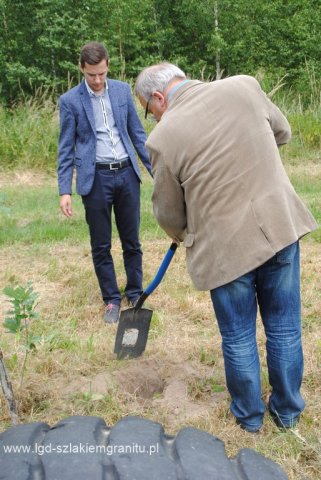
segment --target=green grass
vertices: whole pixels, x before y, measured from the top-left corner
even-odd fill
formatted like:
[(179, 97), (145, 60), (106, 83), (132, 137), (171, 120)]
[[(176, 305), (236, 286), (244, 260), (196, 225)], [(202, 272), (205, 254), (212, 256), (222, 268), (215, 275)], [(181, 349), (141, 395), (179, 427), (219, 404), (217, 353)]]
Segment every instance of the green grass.
[[(30, 99), (10, 110), (6, 109), (0, 103), (0, 169), (8, 170), (13, 168), (34, 169), (40, 169), (44, 171), (53, 171), (56, 167), (57, 149), (59, 130), (59, 118), (57, 106), (57, 99), (47, 92)], [(316, 162), (320, 162), (321, 134), (320, 92), (317, 87), (311, 94), (311, 102), (303, 109), (300, 96), (280, 89), (273, 98), (287, 117), (292, 127), (292, 140), (289, 146), (285, 149), (287, 159), (293, 163), (300, 161), (305, 158)], [(153, 121), (143, 119), (143, 110), (136, 100), (138, 111), (148, 135), (155, 125)]]
[[(0, 347), (3, 351), (17, 399), (22, 423), (44, 421), (52, 425), (68, 415), (82, 414), (102, 416), (110, 426), (125, 415), (139, 415), (163, 423), (167, 433), (174, 434), (184, 426), (197, 427), (218, 436), (225, 442), (228, 454), (233, 457), (240, 448), (253, 448), (280, 464), (287, 472), (290, 480), (319, 480), (321, 476), (320, 430), (321, 426), (320, 388), (321, 368), (320, 318), (321, 304), (320, 279), (321, 228), (302, 241), (302, 303), (305, 368), (303, 392), (307, 405), (297, 430), (280, 432), (266, 414), (262, 431), (258, 436), (250, 435), (238, 428), (229, 412), (229, 400), (225, 385), (220, 336), (207, 292), (196, 292), (186, 271), (184, 248), (178, 249), (166, 277), (147, 303), (153, 311), (152, 325), (146, 351), (141, 359), (117, 362), (112, 354), (116, 329), (101, 322), (103, 307), (91, 259), (89, 237), (82, 202), (78, 195), (73, 196), (74, 217), (70, 220), (61, 215), (54, 171), (56, 158), (57, 120), (55, 115), (48, 115), (38, 106), (34, 110), (22, 109), (11, 113), (0, 111), (0, 168), (2, 172), (0, 198), (0, 282), (1, 286), (23, 284), (30, 280), (39, 294), (39, 318), (34, 321), (33, 333), (42, 337), (36, 350), (30, 357), (23, 387), (18, 389), (22, 356), (22, 349), (18, 338), (5, 333), (0, 319)], [(294, 141), (281, 152), (294, 187), (321, 225), (321, 191), (320, 152), (315, 135), (309, 141), (309, 120), (298, 136), (300, 122), (306, 119), (297, 117), (294, 123)], [(170, 241), (157, 224), (153, 215), (151, 201), (153, 182), (145, 171), (141, 192), (141, 237), (144, 254), (144, 285), (152, 279)], [(263, 395), (268, 396), (269, 387), (264, 348), (265, 340), (263, 329), (258, 321), (259, 350), (262, 361)], [(114, 227), (114, 259), (120, 286), (123, 291), (125, 280), (120, 242)], [(0, 393), (0, 431), (10, 426), (5, 404)], [(29, 165), (36, 176), (40, 172), (43, 176), (35, 182), (31, 174), (25, 182), (17, 173), (28, 172)], [(9, 305), (0, 291), (0, 314), (4, 317)], [(182, 383), (186, 387), (181, 398), (175, 388)], [(195, 408), (205, 408), (197, 418), (191, 415)], [(147, 131), (151, 131), (152, 123), (146, 122)], [(48, 137), (41, 142), (44, 130)]]
[[(22, 423), (44, 421), (52, 425), (68, 415), (95, 415), (103, 417), (110, 426), (126, 415), (138, 415), (163, 423), (167, 434), (176, 434), (184, 425), (200, 428), (221, 438), (225, 443), (229, 457), (234, 455), (242, 448), (252, 448), (280, 464), (289, 475), (289, 480), (319, 480), (321, 471), (319, 435), (321, 415), (319, 397), (321, 372), (320, 317), (320, 235), (310, 235), (302, 243), (302, 287), (303, 329), (306, 362), (303, 391), (307, 404), (298, 430), (279, 432), (267, 413), (261, 434), (252, 436), (238, 428), (229, 410), (229, 399), (225, 382), (220, 336), (207, 292), (196, 292), (186, 272), (184, 248), (179, 248), (167, 274), (157, 290), (148, 300), (148, 305), (153, 311), (152, 323), (146, 352), (140, 359), (117, 361), (112, 354), (116, 328), (106, 328), (102, 321), (103, 308), (90, 254), (89, 238), (81, 199), (74, 194), (74, 218), (70, 221), (60, 213), (56, 183), (51, 176), (44, 175), (41, 181), (34, 182), (15, 184), (15, 173), (2, 184), (0, 200), (0, 227), (1, 285), (33, 283), (34, 291), (39, 292), (38, 317), (32, 324), (32, 333), (41, 337), (36, 349), (29, 357), (23, 385), (18, 388), (23, 350), (18, 337), (5, 333), (0, 320), (0, 342), (18, 403)], [(169, 242), (153, 217), (151, 204), (152, 180), (144, 173), (141, 198), (142, 224), (141, 235), (144, 253), (144, 284), (152, 279)], [(288, 165), (292, 181), (297, 191), (320, 220), (319, 172), (312, 163)], [(263, 328), (258, 321), (259, 350), (262, 361), (262, 380), (264, 397), (268, 396), (270, 390), (266, 368)], [(124, 286), (125, 277), (119, 240), (114, 228), (114, 259), (120, 286)], [(0, 421), (0, 432), (11, 425), (1, 393), (0, 406), (3, 415)], [(0, 291), (0, 308), (4, 317), (9, 305)], [(192, 415), (201, 409), (198, 417)]]
[[(83, 220), (80, 215), (76, 215), (69, 222), (65, 221), (59, 210), (59, 198), (55, 187), (47, 185), (45, 187), (39, 186), (33, 187), (29, 185), (17, 187), (10, 186), (2, 189), (0, 196), (0, 210), (1, 214), (0, 223), (0, 244), (5, 245), (17, 243), (22, 243), (32, 245), (41, 243), (61, 241), (68, 238), (79, 239), (84, 239), (87, 234), (87, 230)], [(76, 210), (80, 209), (80, 201), (79, 197), (75, 197)]]
[[(32, 187), (28, 185), (19, 187), (11, 186), (3, 187), (0, 193), (0, 245), (20, 244), (31, 245), (63, 241), (80, 242), (88, 237), (88, 231), (84, 216), (84, 210), (79, 195), (73, 195), (73, 202), (74, 216), (68, 220), (61, 213), (59, 207), (59, 198), (56, 186), (49, 185)], [(153, 214), (150, 200), (152, 188), (152, 181), (145, 175), (142, 191), (141, 226), (142, 240), (152, 238), (156, 231), (160, 238), (165, 236), (158, 226)], [(113, 231), (116, 236), (115, 225)]]
[[(321, 170), (319, 175), (316, 177), (312, 177), (307, 174), (300, 175), (291, 175), (291, 181), (296, 191), (306, 204), (319, 225), (321, 225), (321, 205), (320, 201), (321, 195)], [(321, 243), (321, 228), (318, 228), (317, 230), (311, 233), (311, 235), (317, 242)]]
[(10, 169), (19, 166), (26, 169), (37, 168), (50, 171), (54, 168), (57, 154), (58, 126), (58, 115), (56, 103), (51, 97), (46, 97), (35, 98), (28, 101), (24, 104), (20, 104), (11, 110), (7, 110), (0, 103), (0, 168)]
[[(38, 244), (66, 241), (78, 243), (88, 238), (88, 231), (84, 216), (84, 210), (79, 195), (73, 195), (74, 216), (68, 220), (61, 213), (59, 207), (59, 199), (56, 186), (49, 184), (45, 186), (21, 186), (17, 187), (12, 185), (3, 187), (0, 193), (0, 245), (24, 244), (34, 246)], [(167, 238), (158, 225), (153, 215), (151, 202), (152, 182), (145, 174), (141, 192), (141, 235), (142, 241), (154, 238)], [(310, 209), (317, 220), (321, 225), (320, 193), (321, 189), (320, 177), (314, 178), (307, 175), (300, 176), (292, 175), (291, 180), (296, 190)], [(321, 242), (320, 229), (312, 234), (317, 241)], [(117, 236), (115, 225), (113, 231), (115, 236)]]

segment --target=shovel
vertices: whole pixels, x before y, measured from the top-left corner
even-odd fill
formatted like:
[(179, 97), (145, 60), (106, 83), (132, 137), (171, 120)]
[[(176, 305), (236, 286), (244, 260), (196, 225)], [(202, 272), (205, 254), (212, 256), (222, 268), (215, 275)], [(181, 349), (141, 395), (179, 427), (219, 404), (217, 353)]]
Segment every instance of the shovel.
[(121, 313), (115, 340), (114, 352), (117, 356), (118, 359), (131, 358), (140, 356), (144, 352), (146, 345), (153, 311), (142, 307), (147, 298), (157, 287), (163, 278), (177, 248), (177, 244), (173, 242), (167, 252), (153, 281), (140, 296), (135, 306), (132, 308), (122, 311)]

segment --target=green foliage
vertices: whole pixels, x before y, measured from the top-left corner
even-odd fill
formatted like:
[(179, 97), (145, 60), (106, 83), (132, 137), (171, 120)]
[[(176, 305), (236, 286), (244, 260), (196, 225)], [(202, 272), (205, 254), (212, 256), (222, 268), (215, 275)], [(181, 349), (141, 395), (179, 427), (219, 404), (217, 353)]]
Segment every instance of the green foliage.
[(40, 337), (33, 334), (30, 330), (30, 322), (39, 317), (35, 309), (35, 305), (39, 294), (34, 291), (31, 282), (29, 282), (24, 286), (8, 286), (3, 289), (3, 293), (10, 298), (12, 309), (7, 312), (8, 315), (5, 319), (3, 325), (8, 332), (14, 334), (23, 339), (25, 351), (25, 355), (22, 368), (21, 379), (21, 385), (22, 382), (26, 366), (27, 355), (31, 350), (36, 348), (36, 344), (40, 341)]
[(309, 86), (305, 83), (305, 67), (313, 68), (317, 79), (321, 76), (320, 42), (321, 8), (319, 0), (294, 0), (290, 2), (262, 0), (174, 0), (110, 0), (75, 2), (71, 0), (0, 0), (1, 15), (0, 22), (0, 95), (5, 103), (10, 105), (23, 95), (32, 94), (40, 87), (53, 87), (58, 94), (79, 81), (78, 58), (80, 47), (89, 40), (103, 41), (109, 48), (111, 59), (111, 77), (134, 78), (143, 67), (163, 59), (178, 63), (191, 77), (215, 78), (218, 60), (224, 76), (241, 73), (254, 74), (260, 69), (275, 82), (287, 73), (287, 85), (306, 97)]
[(39, 295), (34, 291), (30, 281), (27, 285), (14, 287), (12, 286), (8, 286), (4, 288), (3, 293), (10, 298), (10, 301), (12, 305), (12, 310), (8, 311), (9, 316), (5, 318), (4, 325), (8, 332), (15, 334), (25, 333), (25, 345), (28, 350), (35, 348), (36, 342), (40, 339), (32, 334), (29, 329), (29, 324), (33, 319), (38, 318), (38, 314), (34, 310), (36, 301)]
[(57, 106), (48, 90), (43, 91), (38, 90), (33, 98), (21, 100), (14, 108), (10, 110), (5, 108), (0, 103), (0, 166), (10, 168), (20, 164), (24, 169), (37, 168), (44, 170), (51, 170), (55, 167), (57, 154), (58, 130), (58, 117)]
[(320, 110), (314, 112), (308, 111), (301, 114), (299, 113), (290, 114), (288, 117), (293, 133), (300, 141), (301, 146), (306, 150), (311, 149), (321, 149), (321, 114)]

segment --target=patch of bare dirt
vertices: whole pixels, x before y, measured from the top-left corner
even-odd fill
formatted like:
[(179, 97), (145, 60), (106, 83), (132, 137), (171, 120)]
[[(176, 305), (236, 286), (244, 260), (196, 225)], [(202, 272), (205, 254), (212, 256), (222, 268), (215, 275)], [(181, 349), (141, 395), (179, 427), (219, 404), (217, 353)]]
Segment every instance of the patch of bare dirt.
[(204, 384), (207, 378), (213, 376), (214, 367), (210, 367), (194, 361), (172, 361), (167, 357), (162, 357), (155, 355), (151, 357), (144, 357), (130, 360), (125, 364), (119, 364), (121, 369), (116, 369), (112, 372), (101, 372), (92, 376), (77, 377), (61, 389), (62, 397), (66, 398), (75, 393), (90, 393), (94, 395), (105, 395), (116, 389), (118, 393), (130, 397), (132, 403), (147, 405), (165, 413), (172, 424), (178, 424), (185, 420), (195, 419), (208, 416), (213, 408), (227, 404), (228, 395), (226, 391), (216, 393), (209, 391), (205, 392), (198, 392), (198, 385)]
[(165, 387), (165, 381), (163, 369), (158, 361), (154, 361), (153, 359), (145, 358), (134, 360), (126, 367), (114, 372), (115, 379), (118, 385), (119, 389), (126, 393), (145, 399), (151, 399), (156, 395), (162, 393)]
[(102, 372), (92, 377), (85, 376), (83, 377), (78, 377), (73, 380), (61, 389), (62, 396), (68, 396), (74, 393), (88, 393), (88, 392), (99, 395), (106, 395), (111, 389), (114, 384), (114, 381), (111, 375), (107, 372)]
[(181, 422), (185, 419), (197, 418), (206, 416), (213, 407), (219, 403), (226, 402), (227, 394), (225, 391), (221, 393), (209, 393), (201, 399), (191, 395), (190, 389), (190, 385), (200, 383), (213, 374), (213, 367), (197, 364), (192, 361), (186, 361), (170, 362), (169, 358), (160, 358), (156, 357), (144, 358), (134, 361), (134, 363), (119, 371), (115, 372), (115, 376), (118, 386), (122, 391), (130, 393), (142, 398), (150, 400), (151, 406), (164, 411), (175, 422)]
[(10, 185), (14, 185), (33, 186), (33, 187), (40, 186), (47, 184), (55, 184), (57, 179), (53, 176), (49, 178), (48, 173), (36, 171), (28, 170), (26, 171), (16, 171), (8, 173), (2, 172), (0, 178), (0, 188)]
[(299, 177), (303, 177), (304, 176), (312, 178), (321, 178), (320, 164), (318, 163), (314, 163), (314, 164), (310, 162), (308, 163), (303, 162), (303, 163), (298, 164), (294, 165), (287, 164), (286, 167), (287, 173), (290, 175), (295, 175)]

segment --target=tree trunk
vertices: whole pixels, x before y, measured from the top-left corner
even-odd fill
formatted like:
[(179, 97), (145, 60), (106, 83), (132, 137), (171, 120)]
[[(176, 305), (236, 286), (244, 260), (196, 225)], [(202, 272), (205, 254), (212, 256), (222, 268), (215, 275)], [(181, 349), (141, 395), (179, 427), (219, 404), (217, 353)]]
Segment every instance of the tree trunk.
[(0, 381), (1, 385), (8, 408), (11, 418), (12, 424), (15, 425), (19, 423), (19, 422), (15, 400), (11, 383), (8, 376), (7, 370), (4, 363), (2, 351), (0, 349)]
[[(216, 50), (216, 80), (219, 80), (221, 77), (222, 71), (221, 73), (220, 64), (220, 51), (219, 46)], [(218, 3), (216, 0), (214, 3), (214, 15), (215, 29), (215, 33), (217, 37), (218, 35), (218, 28), (219, 30), (218, 21)]]

